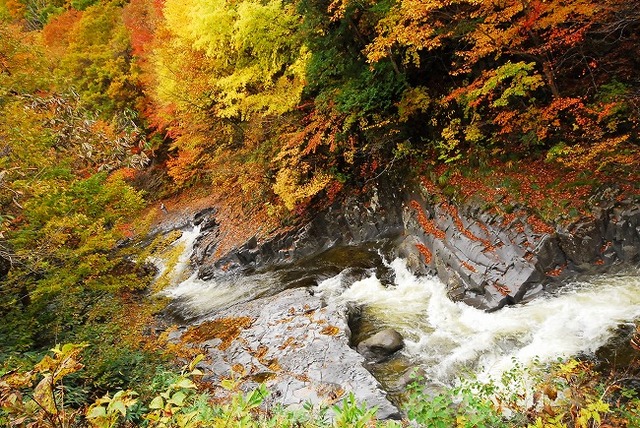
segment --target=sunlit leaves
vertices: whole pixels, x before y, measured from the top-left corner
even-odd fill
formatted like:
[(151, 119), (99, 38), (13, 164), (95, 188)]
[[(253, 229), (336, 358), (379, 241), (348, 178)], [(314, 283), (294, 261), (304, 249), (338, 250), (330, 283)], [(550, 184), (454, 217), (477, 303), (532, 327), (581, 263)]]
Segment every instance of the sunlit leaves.
[[(64, 391), (62, 387), (62, 379), (80, 370), (84, 367), (80, 362), (79, 355), (86, 345), (65, 344), (51, 349), (53, 356), (47, 355), (30, 371), (5, 375), (0, 378), (0, 408), (3, 414), (8, 414), (12, 425), (37, 426), (68, 426), (72, 425), (77, 413), (64, 408)], [(26, 394), (25, 389), (33, 385), (33, 381), (38, 381), (31, 394)]]
[(274, 192), (281, 197), (286, 207), (290, 210), (294, 209), (297, 204), (315, 195), (325, 188), (331, 182), (331, 176), (324, 172), (320, 171), (313, 171), (310, 165), (299, 160), (294, 157), (291, 164), (279, 170), (277, 174), (274, 186)]
[[(142, 197), (117, 176), (107, 179), (104, 173), (85, 180), (66, 183), (59, 180), (46, 181), (40, 180), (33, 184), (31, 197), (24, 202), (24, 210), (22, 214), (24, 221), (21, 229), (10, 234), (10, 244), (14, 247), (20, 263), (31, 270), (41, 272), (41, 277), (37, 290), (31, 291), (35, 297), (43, 293), (59, 292), (66, 287), (86, 285), (95, 276), (107, 273), (113, 266), (115, 261), (106, 256), (122, 237), (120, 229), (112, 226), (142, 207), (143, 203)], [(18, 268), (13, 274), (18, 276), (22, 273)]]
[[(626, 137), (620, 134), (633, 121), (621, 114), (628, 102), (622, 93), (607, 99), (607, 103), (595, 99), (601, 85), (606, 89), (611, 75), (599, 66), (600, 59), (615, 51), (614, 44), (607, 44), (603, 28), (614, 28), (623, 40), (632, 39), (631, 26), (640, 23), (638, 17), (617, 0), (599, 3), (588, 0), (553, 1), (435, 0), (407, 0), (397, 2), (378, 23), (375, 36), (365, 49), (371, 63), (402, 58), (407, 69), (422, 70), (414, 78), (418, 88), (408, 88), (399, 106), (402, 121), (423, 120), (429, 115), (428, 122), (423, 122), (421, 128), (429, 136), (419, 135), (449, 163), (466, 151), (491, 146), (494, 154), (548, 147), (561, 142), (585, 148), (591, 145), (609, 145)], [(427, 64), (435, 64), (446, 79), (430, 74)], [(611, 150), (601, 150), (594, 147), (594, 151), (610, 156)], [(627, 16), (623, 26), (619, 20), (622, 15)]]
[[(297, 30), (300, 19), (291, 6), (275, 0), (266, 3), (248, 0), (236, 3), (195, 0), (187, 3), (170, 0), (165, 3), (164, 13), (168, 29), (173, 35), (173, 42), (196, 51), (202, 51), (201, 61), (208, 63), (211, 71), (207, 76), (201, 75), (196, 79), (204, 79), (209, 88), (216, 96), (212, 101), (218, 105), (217, 114), (222, 117), (246, 117), (254, 113), (282, 113), (293, 108), (299, 99), (304, 81), (303, 73), (306, 54)], [(173, 79), (180, 80), (180, 76), (174, 72), (168, 74), (164, 72), (165, 80)], [(159, 66), (170, 67), (169, 60)], [(168, 89), (169, 94), (176, 91)]]
[(46, 71), (47, 63), (36, 34), (25, 33), (17, 26), (0, 21), (0, 105), (4, 102), (11, 92), (21, 93), (32, 92), (45, 86), (49, 78)]
[(463, 0), (447, 2), (436, 0), (406, 0), (398, 3), (391, 10), (378, 24), (376, 39), (366, 47), (366, 51), (369, 61), (375, 62), (389, 56), (393, 47), (407, 47), (403, 58), (407, 62), (420, 63), (419, 52), (424, 49), (431, 50), (440, 47), (445, 39), (453, 35), (453, 28), (449, 26), (451, 14), (447, 7), (455, 10), (456, 5), (461, 7), (471, 3)]
[[(224, 1), (217, 0), (208, 2), (196, 0), (191, 0), (184, 2), (170, 0), (165, 2), (163, 13), (170, 31), (180, 39), (190, 43), (196, 49), (203, 49), (211, 58), (222, 57), (232, 43), (232, 37), (236, 12), (233, 7)], [(233, 57), (228, 57), (225, 62), (229, 64), (233, 62)]]
[(83, 103), (87, 106), (106, 115), (133, 107), (140, 96), (140, 90), (138, 86), (138, 71), (130, 56), (130, 48), (129, 35), (123, 23), (122, 9), (114, 4), (90, 6), (83, 13), (71, 10), (53, 20), (44, 30), (45, 40), (53, 49), (49, 52), (57, 62), (56, 75), (62, 87), (74, 87), (80, 95)]

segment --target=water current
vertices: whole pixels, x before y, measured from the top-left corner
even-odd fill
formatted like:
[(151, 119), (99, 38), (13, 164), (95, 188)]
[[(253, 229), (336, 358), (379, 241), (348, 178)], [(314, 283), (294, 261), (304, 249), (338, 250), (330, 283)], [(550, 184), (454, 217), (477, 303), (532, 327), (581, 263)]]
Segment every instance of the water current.
[(373, 275), (344, 287), (339, 276), (321, 282), (318, 287), (340, 301), (364, 305), (366, 314), (384, 326), (395, 328), (404, 335), (406, 346), (405, 353), (423, 368), (430, 379), (448, 384), (462, 371), (471, 370), (481, 375), (496, 375), (512, 367), (514, 359), (526, 365), (535, 359), (544, 362), (581, 354), (591, 354), (606, 344), (621, 324), (630, 323), (640, 315), (640, 276), (638, 272), (593, 278), (586, 282), (576, 282), (565, 285), (560, 292), (533, 300), (527, 304), (509, 307), (493, 313), (487, 313), (463, 303), (451, 301), (447, 296), (444, 284), (435, 277), (417, 277), (408, 271), (403, 259), (395, 259), (389, 265), (396, 274), (394, 284), (384, 284)]
[(194, 319), (240, 302), (275, 293), (294, 286), (311, 286), (328, 300), (337, 304), (354, 303), (363, 307), (364, 331), (390, 327), (402, 333), (405, 338), (404, 358), (420, 368), (436, 383), (449, 384), (463, 371), (470, 370), (482, 376), (496, 375), (512, 366), (514, 359), (524, 364), (536, 359), (544, 362), (581, 354), (590, 355), (607, 343), (621, 325), (632, 325), (634, 320), (640, 317), (640, 271), (595, 277), (585, 281), (565, 284), (560, 290), (524, 304), (513, 306), (491, 313), (448, 299), (444, 284), (435, 277), (412, 275), (403, 259), (386, 260), (380, 249), (383, 245), (335, 249), (295, 267), (244, 276), (228, 275), (204, 281), (187, 264), (198, 231), (184, 233), (179, 243), (185, 247), (173, 285), (165, 293), (178, 302), (184, 320)]

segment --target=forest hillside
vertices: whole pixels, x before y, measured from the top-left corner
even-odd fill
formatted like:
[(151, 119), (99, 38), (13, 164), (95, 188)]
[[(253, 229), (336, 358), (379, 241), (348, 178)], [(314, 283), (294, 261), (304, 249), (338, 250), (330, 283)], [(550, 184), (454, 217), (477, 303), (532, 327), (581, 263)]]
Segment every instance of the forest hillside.
[[(73, 426), (68, 418), (116, 427), (121, 415), (156, 426), (201, 426), (160, 420), (171, 415), (153, 396), (171, 390), (176, 413), (207, 401), (190, 378), (198, 377), (195, 365), (170, 379), (164, 370), (174, 367), (176, 349), (169, 352), (153, 325), (166, 302), (148, 299), (154, 274), (140, 245), (166, 208), (172, 213), (204, 199), (217, 205), (231, 247), (253, 236), (264, 237), (298, 225), (305, 218), (382, 177), (397, 182), (420, 181), (443, 198), (460, 201), (475, 198), (504, 215), (523, 208), (540, 223), (571, 222), (588, 212), (599, 194), (638, 201), (640, 192), (640, 2), (625, 0), (0, 0), (0, 382), (0, 422), (21, 426)], [(590, 398), (579, 405), (530, 415), (520, 426), (597, 426), (614, 405), (595, 398), (601, 385), (584, 362), (559, 367), (559, 379)], [(631, 426), (640, 420), (637, 403), (626, 389), (617, 396), (620, 411), (609, 418), (609, 426)], [(231, 409), (239, 420), (259, 406), (258, 396), (236, 396)], [(362, 426), (348, 420), (372, 416), (352, 402), (342, 426)], [(149, 400), (147, 407), (135, 404), (132, 388)], [(62, 348), (43, 360), (50, 348), (63, 343), (76, 343)], [(120, 390), (119, 401), (95, 401)], [(56, 384), (65, 376), (64, 405)], [(495, 417), (495, 406), (474, 403)], [(477, 426), (458, 418), (458, 426)]]

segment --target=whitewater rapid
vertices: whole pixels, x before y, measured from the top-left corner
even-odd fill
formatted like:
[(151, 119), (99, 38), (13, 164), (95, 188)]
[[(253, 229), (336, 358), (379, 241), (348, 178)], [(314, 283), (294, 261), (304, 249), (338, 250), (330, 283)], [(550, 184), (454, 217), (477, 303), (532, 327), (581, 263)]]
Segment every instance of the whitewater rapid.
[[(375, 319), (379, 327), (390, 327), (399, 331), (405, 338), (404, 354), (423, 369), (428, 377), (436, 383), (449, 384), (464, 371), (472, 371), (480, 375), (493, 376), (511, 368), (515, 360), (525, 365), (535, 360), (546, 362), (580, 354), (589, 354), (606, 344), (621, 324), (630, 324), (640, 317), (640, 272), (596, 277), (586, 282), (577, 282), (564, 285), (559, 292), (538, 298), (525, 304), (508, 307), (493, 313), (487, 313), (463, 303), (451, 301), (447, 296), (445, 285), (436, 277), (412, 275), (402, 258), (387, 262), (380, 256), (389, 274), (382, 280), (375, 274), (380, 270), (372, 268), (367, 275), (354, 278), (349, 269), (318, 282), (314, 292), (321, 293), (327, 301), (338, 305), (352, 303), (362, 306), (367, 316)], [(200, 230), (195, 229), (184, 233), (174, 245), (182, 246), (183, 252), (172, 272), (168, 272), (174, 280), (163, 294), (180, 302), (180, 309), (186, 320), (202, 317), (237, 303), (276, 293), (288, 287), (283, 281), (283, 271), (248, 275), (221, 275), (209, 280), (200, 279), (188, 260)], [(154, 260), (162, 269), (166, 269), (159, 260)]]
[(336, 301), (362, 304), (370, 315), (382, 321), (385, 326), (395, 328), (405, 336), (406, 353), (423, 368), (430, 379), (447, 385), (463, 371), (470, 370), (481, 375), (495, 376), (511, 368), (516, 360), (524, 366), (536, 360), (543, 363), (580, 354), (591, 354), (606, 343), (621, 324), (630, 323), (640, 316), (640, 276), (638, 272), (621, 275), (610, 275), (593, 278), (588, 282), (577, 282), (565, 285), (561, 292), (536, 299), (526, 304), (507, 307), (497, 312), (488, 313), (460, 302), (453, 302), (447, 296), (445, 285), (435, 277), (417, 277), (407, 270), (405, 260), (397, 259), (389, 263), (396, 276), (393, 284), (384, 284), (373, 275), (346, 286), (340, 275), (324, 281), (317, 287)]

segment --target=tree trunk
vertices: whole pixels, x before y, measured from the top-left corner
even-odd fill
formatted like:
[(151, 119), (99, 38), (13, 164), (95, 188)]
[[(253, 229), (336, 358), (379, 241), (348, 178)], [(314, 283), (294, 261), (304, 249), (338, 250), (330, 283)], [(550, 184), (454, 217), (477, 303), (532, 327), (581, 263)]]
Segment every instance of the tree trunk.
[(551, 63), (548, 61), (543, 61), (542, 65), (543, 67), (543, 72), (547, 81), (547, 83), (553, 94), (554, 98), (559, 98), (560, 94), (559, 90), (556, 84), (555, 77)]

